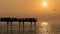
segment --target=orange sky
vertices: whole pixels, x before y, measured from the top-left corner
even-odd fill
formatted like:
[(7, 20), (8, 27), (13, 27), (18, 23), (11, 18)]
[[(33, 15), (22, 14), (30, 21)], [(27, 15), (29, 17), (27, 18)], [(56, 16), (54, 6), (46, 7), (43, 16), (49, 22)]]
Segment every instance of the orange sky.
[[(47, 6), (45, 7), (42, 6), (42, 3), (44, 0), (0, 0), (0, 17), (35, 17), (39, 18), (40, 21), (56, 21), (60, 22), (59, 19), (60, 21), (60, 0), (45, 0), (47, 2)], [(56, 11), (53, 10), (56, 9)]]

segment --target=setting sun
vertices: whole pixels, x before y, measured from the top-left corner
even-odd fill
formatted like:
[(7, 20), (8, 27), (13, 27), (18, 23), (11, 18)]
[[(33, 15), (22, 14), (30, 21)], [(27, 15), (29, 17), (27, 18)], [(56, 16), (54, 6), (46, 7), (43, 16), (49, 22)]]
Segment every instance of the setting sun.
[(44, 6), (47, 6), (47, 2), (43, 2), (42, 5), (42, 6), (46, 7)]

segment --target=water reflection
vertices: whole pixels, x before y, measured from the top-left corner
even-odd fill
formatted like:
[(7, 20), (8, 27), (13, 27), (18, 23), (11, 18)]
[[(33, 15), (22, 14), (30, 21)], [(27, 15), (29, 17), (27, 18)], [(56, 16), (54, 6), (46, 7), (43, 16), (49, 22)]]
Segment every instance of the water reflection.
[[(41, 23), (39, 23), (36, 25), (36, 33), (35, 33), (35, 28), (34, 28), (34, 25), (32, 25), (32, 28), (30, 33), (30, 28), (28, 23), (28, 21), (27, 24), (25, 24), (25, 28), (24, 29), (25, 31), (24, 31), (24, 34), (60, 34), (60, 24), (51, 24), (49, 22), (41, 22)], [(6, 23), (0, 23), (0, 34), (6, 34), (6, 27), (7, 26)], [(13, 22), (13, 26), (12, 27), (13, 27), (13, 34), (19, 34), (18, 30), (19, 31), (18, 23)], [(22, 31), (23, 29), (22, 29), (23, 27), (22, 27), (22, 23), (21, 23), (20, 34), (23, 34), (23, 31)], [(12, 33), (10, 32), (10, 25), (9, 25), (9, 34)], [(39, 25), (38, 24), (39, 24)], [(38, 25), (38, 26), (37, 26)], [(38, 27), (39, 26), (39, 27)]]
[(47, 22), (41, 22), (39, 30), (39, 34), (53, 34), (51, 32), (52, 30), (50, 24)]

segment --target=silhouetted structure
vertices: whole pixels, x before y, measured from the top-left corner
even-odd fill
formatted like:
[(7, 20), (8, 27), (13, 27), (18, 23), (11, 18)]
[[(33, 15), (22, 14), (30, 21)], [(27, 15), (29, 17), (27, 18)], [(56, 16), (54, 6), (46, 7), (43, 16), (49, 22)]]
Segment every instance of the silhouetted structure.
[(24, 22), (30, 22), (30, 31), (31, 33), (32, 22), (34, 22), (35, 31), (36, 33), (36, 24), (37, 18), (13, 18), (7, 17), (9, 18), (0, 18), (0, 22), (7, 22), (7, 34), (8, 34), (8, 30), (9, 22), (11, 22), (11, 34), (13, 33), (12, 30), (12, 22), (19, 22), (19, 33), (20, 31), (20, 22), (23, 22), (23, 34), (24, 34)]

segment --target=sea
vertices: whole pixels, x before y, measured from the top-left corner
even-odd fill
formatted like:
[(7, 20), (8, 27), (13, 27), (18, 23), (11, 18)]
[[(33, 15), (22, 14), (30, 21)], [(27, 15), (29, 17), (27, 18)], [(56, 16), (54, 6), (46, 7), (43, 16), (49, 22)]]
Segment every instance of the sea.
[[(44, 22), (36, 24), (36, 28), (33, 21), (31, 26), (30, 22), (25, 22), (24, 25), (24, 29), (23, 26), (23, 22), (20, 23), (20, 26), (19, 25), (19, 22), (13, 22), (12, 25), (12, 30), (11, 27), (11, 23), (9, 21), (8, 28), (8, 33), (7, 30), (7, 22), (0, 22), (0, 34), (60, 34), (60, 24), (56, 24), (54, 23), (55, 24), (50, 24), (47, 22), (44, 23)], [(20, 27), (20, 31), (19, 28), (19, 27)], [(12, 31), (12, 32), (11, 33), (11, 31)]]

